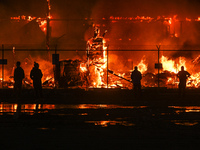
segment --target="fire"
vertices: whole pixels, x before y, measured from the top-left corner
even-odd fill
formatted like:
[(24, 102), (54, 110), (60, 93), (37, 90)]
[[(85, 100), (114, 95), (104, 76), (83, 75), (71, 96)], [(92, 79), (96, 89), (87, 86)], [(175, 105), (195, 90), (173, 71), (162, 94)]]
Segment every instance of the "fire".
[(36, 21), (43, 32), (46, 32), (47, 21), (48, 19), (52, 19), (52, 17), (50, 13), (51, 8), (50, 1), (51, 0), (47, 0), (47, 4), (48, 10), (46, 18), (43, 18), (31, 16), (26, 16), (24, 15), (16, 17), (12, 17), (9, 19), (14, 20), (19, 22), (20, 21), (25, 21), (30, 22), (34, 20), (36, 20)]
[(187, 83), (188, 88), (189, 87), (193, 87), (198, 88), (200, 87), (200, 72), (198, 73), (192, 74), (190, 77), (190, 79)]
[(192, 20), (193, 19), (186, 18), (186, 22), (187, 21), (191, 22)]
[(199, 16), (196, 20), (195, 18), (195, 21), (200, 21), (200, 17)]
[(172, 18), (169, 18), (168, 24), (169, 23), (171, 26), (172, 22)]
[(82, 72), (86, 72), (87, 70), (86, 64), (85, 63), (81, 63), (80, 66), (80, 71)]
[(138, 69), (142, 74), (147, 71), (147, 65), (149, 65), (144, 63), (145, 61), (143, 58), (137, 66), (138, 66)]
[(180, 56), (177, 64), (174, 60), (167, 58), (169, 57), (162, 56), (160, 59), (160, 60), (162, 64), (163, 70), (170, 71), (168, 72), (178, 73), (179, 70), (180, 72), (181, 66), (184, 66), (185, 69), (187, 69), (186, 66), (186, 62), (185, 58), (181, 57)]
[(87, 63), (89, 75), (90, 77), (91, 87), (102, 88), (100, 87), (105, 87), (106, 84), (105, 75), (106, 70), (107, 66), (107, 49), (106, 42), (104, 38), (104, 36), (107, 31), (101, 36), (100, 34), (100, 30), (96, 25), (94, 32), (94, 36), (88, 40), (87, 45), (87, 53), (88, 59)]

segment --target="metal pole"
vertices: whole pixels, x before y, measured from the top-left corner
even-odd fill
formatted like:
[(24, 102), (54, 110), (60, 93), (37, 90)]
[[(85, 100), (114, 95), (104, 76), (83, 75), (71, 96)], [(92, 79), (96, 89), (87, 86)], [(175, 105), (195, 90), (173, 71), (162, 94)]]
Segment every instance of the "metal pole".
[(2, 88), (4, 87), (3, 83), (4, 85), (4, 62), (3, 64), (4, 56), (4, 45), (2, 45)]
[(50, 29), (51, 31), (50, 24), (50, 0), (47, 0), (47, 12), (46, 17), (47, 21), (46, 28), (46, 47), (48, 55), (48, 59), (50, 60), (50, 51), (49, 53), (50, 47), (50, 39), (51, 33)]
[(108, 87), (108, 46), (107, 48), (107, 89)]
[(160, 45), (158, 46), (157, 44), (156, 46), (158, 50), (158, 89), (160, 87), (159, 84), (159, 78), (160, 74), (159, 76), (160, 66), (159, 56), (160, 58), (159, 53), (160, 49)]

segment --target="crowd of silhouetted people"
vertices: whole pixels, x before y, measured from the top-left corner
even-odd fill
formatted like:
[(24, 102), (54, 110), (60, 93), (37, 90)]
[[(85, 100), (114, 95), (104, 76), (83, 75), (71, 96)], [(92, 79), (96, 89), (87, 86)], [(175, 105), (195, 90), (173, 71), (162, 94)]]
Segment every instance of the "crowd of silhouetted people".
[[(42, 80), (43, 75), (41, 69), (39, 69), (39, 64), (36, 62), (34, 62), (34, 66), (30, 72), (30, 77), (33, 81), (33, 85), (35, 93), (36, 98), (43, 98), (42, 85), (41, 78)], [(20, 62), (18, 61), (17, 61), (15, 70), (14, 71), (14, 86), (16, 97), (21, 97), (22, 86), (22, 82), (25, 77), (25, 74)], [(142, 75), (137, 66), (135, 66), (135, 67), (131, 74), (131, 78), (133, 86), (133, 90), (136, 97), (141, 96), (142, 92), (141, 91), (141, 85)], [(181, 69), (182, 70), (178, 72), (177, 76), (179, 79), (179, 86), (178, 84), (179, 90), (179, 94), (180, 96), (184, 96), (185, 95), (186, 83), (189, 76), (190, 78), (190, 73), (184, 70), (184, 66), (182, 66)]]
[[(35, 92), (36, 99), (37, 98), (41, 98), (43, 97), (42, 88), (42, 84), (41, 80), (43, 75), (41, 70), (39, 68), (39, 64), (35, 62), (34, 61), (34, 66), (31, 71), (30, 73), (30, 77), (33, 81), (33, 85)], [(18, 61), (16, 64), (16, 67), (14, 71), (14, 82), (15, 80), (14, 86), (16, 97), (21, 97), (22, 84), (22, 80), (23, 80), (25, 76), (24, 71), (20, 65), (22, 64)]]

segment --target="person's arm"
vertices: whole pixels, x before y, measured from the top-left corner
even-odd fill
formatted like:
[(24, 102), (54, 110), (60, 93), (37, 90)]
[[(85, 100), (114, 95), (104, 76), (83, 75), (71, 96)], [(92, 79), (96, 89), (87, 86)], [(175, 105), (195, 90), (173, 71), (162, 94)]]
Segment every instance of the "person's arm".
[(14, 70), (14, 82), (16, 78), (16, 70)]
[(41, 75), (41, 79), (43, 76), (42, 71), (40, 69)]
[(30, 77), (33, 81), (33, 71), (31, 69), (30, 75)]
[(140, 81), (142, 78), (142, 74), (140, 72)]
[(25, 77), (25, 74), (23, 69), (23, 75), (22, 79), (26, 78)]
[(187, 72), (187, 76), (190, 77), (191, 76), (189, 72)]

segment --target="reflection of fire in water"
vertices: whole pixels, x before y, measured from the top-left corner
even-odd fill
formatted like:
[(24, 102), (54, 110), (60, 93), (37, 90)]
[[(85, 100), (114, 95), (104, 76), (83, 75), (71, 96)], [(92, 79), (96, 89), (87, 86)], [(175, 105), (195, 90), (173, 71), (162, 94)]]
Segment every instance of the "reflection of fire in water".
[[(39, 104), (38, 103), (38, 108), (36, 108), (37, 106), (36, 104), (22, 104), (21, 107), (21, 112), (28, 113), (32, 114), (36, 109), (43, 109), (44, 110), (55, 109), (55, 105), (51, 104)], [(4, 103), (0, 104), (0, 113), (12, 113), (17, 112), (18, 104), (2, 104)]]
[(118, 125), (123, 126), (134, 126), (136, 125), (132, 123), (127, 121), (119, 121), (111, 120), (113, 121), (109, 120), (103, 121), (105, 120), (101, 121), (86, 121), (86, 123), (90, 123), (95, 125), (98, 126), (105, 127)]

